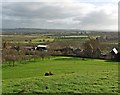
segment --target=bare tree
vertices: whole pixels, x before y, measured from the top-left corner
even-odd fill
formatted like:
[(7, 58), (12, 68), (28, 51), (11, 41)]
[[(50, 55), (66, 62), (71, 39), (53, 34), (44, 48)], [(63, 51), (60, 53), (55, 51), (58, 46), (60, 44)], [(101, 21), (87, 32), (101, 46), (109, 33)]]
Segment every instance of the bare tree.
[(83, 44), (84, 51), (82, 52), (84, 52), (84, 56), (87, 57), (95, 58), (99, 58), (101, 53), (100, 46), (100, 44), (98, 40), (94, 39), (91, 39), (89, 40)]
[(9, 66), (11, 62), (12, 63), (14, 67), (15, 64), (15, 61), (17, 61), (19, 57), (17, 51), (16, 51), (12, 49), (6, 49), (4, 52), (3, 56), (6, 62), (9, 62)]

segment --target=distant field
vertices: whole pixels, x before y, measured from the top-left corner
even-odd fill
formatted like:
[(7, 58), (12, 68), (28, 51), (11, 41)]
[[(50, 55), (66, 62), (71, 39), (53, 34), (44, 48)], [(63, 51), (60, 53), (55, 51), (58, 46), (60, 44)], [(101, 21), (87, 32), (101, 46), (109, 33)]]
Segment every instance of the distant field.
[[(46, 38), (46, 36), (42, 35), (37, 35), (39, 36), (35, 35), (26, 35), (28, 36), (24, 35), (6, 35), (4, 36), (3, 37), (3, 41), (5, 41), (9, 43), (19, 43), (17, 42), (22, 43), (39, 43), (37, 44), (42, 43), (50, 42), (54, 41), (54, 38)], [(42, 36), (42, 37), (41, 38), (41, 36)]]
[(79, 36), (62, 36), (60, 37), (67, 38), (87, 38), (89, 36), (81, 35)]
[[(52, 57), (49, 59), (42, 60), (38, 59), (37, 60), (35, 63), (31, 61), (26, 64), (22, 64), (16, 63), (16, 66), (14, 67), (6, 65), (8, 64), (3, 64), (2, 72), (3, 78), (3, 93), (25, 93), (23, 92), (30, 93), (37, 93), (35, 94), (42, 93), (50, 93), (63, 92), (70, 93), (68, 92), (75, 93), (118, 93), (118, 63), (116, 62), (111, 62), (104, 60), (91, 59), (87, 59), (68, 57)], [(50, 71), (55, 75), (49, 76), (44, 76), (45, 73), (49, 71)]]
[(55, 40), (52, 38), (36, 38), (31, 40), (33, 41), (31, 42), (51, 42)]
[[(67, 36), (59, 36), (59, 35), (56, 37), (52, 36), (54, 35), (48, 34), (35, 34), (33, 35), (3, 35), (2, 40), (7, 42), (8, 43), (14, 43), (29, 44), (29, 43), (36, 44), (44, 44), (52, 42), (57, 40), (57, 41), (70, 42), (72, 43), (70, 44), (78, 43), (76, 44), (80, 44), (79, 46), (80, 48), (81, 44), (90, 39), (89, 38), (87, 35), (85, 35)], [(117, 47), (118, 46), (118, 42), (117, 40), (113, 40), (111, 41), (101, 42), (101, 44), (105, 46), (105, 47), (109, 45), (110, 50), (112, 46), (113, 49), (113, 47)], [(100, 36), (93, 36), (95, 35), (89, 37), (95, 38)]]

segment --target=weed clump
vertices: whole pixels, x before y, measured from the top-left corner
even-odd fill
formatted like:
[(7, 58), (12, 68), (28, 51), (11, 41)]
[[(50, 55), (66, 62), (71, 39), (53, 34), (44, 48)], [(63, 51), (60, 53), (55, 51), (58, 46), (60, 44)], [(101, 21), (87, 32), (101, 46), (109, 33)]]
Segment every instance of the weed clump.
[(47, 72), (46, 74), (45, 72), (45, 76), (55, 75), (51, 72)]

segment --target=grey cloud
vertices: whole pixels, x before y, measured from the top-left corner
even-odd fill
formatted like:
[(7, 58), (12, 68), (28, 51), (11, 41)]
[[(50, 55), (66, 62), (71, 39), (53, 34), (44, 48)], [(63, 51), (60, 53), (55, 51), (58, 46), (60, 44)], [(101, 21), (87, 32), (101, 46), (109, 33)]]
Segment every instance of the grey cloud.
[[(60, 28), (58, 27), (64, 27), (73, 26), (71, 21), (71, 26), (69, 23), (69, 25), (65, 23), (64, 19), (72, 17), (76, 15), (78, 15), (78, 13), (76, 14), (72, 13), (75, 11), (73, 10), (68, 10), (70, 9), (65, 10), (61, 5), (57, 6), (56, 3), (52, 3), (46, 4), (48, 3), (44, 3), (38, 2), (40, 3), (4, 3), (3, 6), (3, 27), (50, 27), (50, 26), (54, 28), (56, 27)], [(55, 23), (46, 22), (46, 20), (56, 20), (54, 19), (58, 19), (60, 20)]]
[[(117, 25), (117, 20), (114, 16), (114, 18), (110, 16), (112, 15), (109, 15), (103, 11), (95, 11), (93, 12), (92, 12), (81, 18), (82, 17), (78, 17), (73, 20), (78, 21), (79, 21), (79, 23), (78, 27), (80, 27), (86, 29), (91, 29), (89, 28), (94, 29), (107, 29), (110, 27), (108, 26), (113, 26)], [(114, 27), (113, 28), (114, 30)]]
[(115, 24), (116, 20), (115, 22), (115, 19), (111, 18), (111, 16), (106, 14), (104, 11), (101, 11), (97, 12), (92, 12), (86, 16), (81, 20), (81, 23), (86, 24), (96, 24), (94, 25), (99, 24), (103, 25), (104, 23), (104, 25)]
[(49, 22), (43, 19), (41, 19), (37, 20), (39, 19), (34, 20), (36, 19), (31, 20), (33, 19), (29, 20), (13, 20), (7, 19), (9, 20), (4, 20), (2, 24), (4, 24), (1, 26), (11, 28), (11, 27), (14, 28), (23, 28), (21, 27), (30, 28), (46, 28), (50, 29), (55, 28), (55, 29), (64, 28), (73, 28), (77, 25), (76, 24), (72, 22), (70, 23), (65, 23), (61, 21), (62, 22)]
[[(24, 19), (34, 19), (32, 18), (39, 19), (54, 19), (61, 18), (65, 18), (75, 15), (73, 14), (68, 13), (68, 11), (63, 11), (65, 10), (61, 7), (48, 5), (44, 3), (39, 2), (41, 3), (13, 3), (9, 4), (9, 6), (5, 4), (3, 6), (3, 12), (4, 16), (14, 17), (12, 18), (16, 17)], [(36, 8), (36, 9), (33, 8), (37, 7)]]
[[(85, 5), (85, 2), (83, 5), (79, 4), (75, 6), (74, 4), (74, 7), (70, 5), (66, 6), (64, 4), (64, 8), (62, 5), (54, 3), (36, 2), (38, 3), (4, 3), (3, 6), (3, 18), (2, 23), (3, 21), (3, 27), (15, 28), (16, 27), (27, 27), (44, 28), (77, 28), (93, 29), (97, 28), (98, 29), (108, 27), (113, 25), (113, 26), (117, 25), (117, 19), (112, 17), (111, 13), (109, 16), (106, 12), (102, 11), (96, 11), (96, 9), (93, 10), (95, 11), (91, 11), (92, 9), (91, 7), (92, 7), (91, 5), (89, 6), (89, 4), (88, 3)], [(88, 8), (84, 7), (87, 5), (88, 6)], [(91, 8), (89, 11), (89, 8), (90, 7), (90, 9)], [(88, 11), (87, 13), (85, 12)], [(99, 7), (101, 7), (100, 5)]]

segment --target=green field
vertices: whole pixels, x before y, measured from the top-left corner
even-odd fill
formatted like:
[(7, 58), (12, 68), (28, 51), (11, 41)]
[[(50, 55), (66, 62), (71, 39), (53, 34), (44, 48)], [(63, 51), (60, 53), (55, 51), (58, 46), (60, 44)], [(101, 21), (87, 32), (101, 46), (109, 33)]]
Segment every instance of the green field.
[(35, 38), (37, 39), (32, 39), (32, 42), (40, 42), (38, 43), (43, 42), (53, 42), (55, 40), (52, 38)]
[[(5, 64), (3, 66), (2, 71), (3, 79), (2, 83), (3, 81), (2, 87), (3, 85), (3, 93), (37, 93), (35, 94), (42, 93), (57, 93), (55, 92), (61, 93), (59, 92), (66, 93), (118, 93), (118, 63), (116, 62), (110, 62), (105, 60), (91, 59), (86, 59), (69, 57), (51, 57), (51, 58), (43, 60), (37, 59), (36, 62), (32, 62), (32, 61), (25, 64), (20, 64), (18, 63), (17, 62), (15, 67), (9, 66)], [(49, 76), (45, 76), (44, 73), (51, 71), (54, 75)]]

